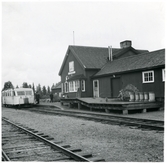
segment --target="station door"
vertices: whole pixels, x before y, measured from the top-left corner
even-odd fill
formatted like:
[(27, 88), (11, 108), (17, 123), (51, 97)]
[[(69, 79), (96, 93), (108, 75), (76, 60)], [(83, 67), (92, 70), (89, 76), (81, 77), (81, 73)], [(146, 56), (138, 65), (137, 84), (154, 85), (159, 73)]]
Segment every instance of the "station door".
[(116, 98), (114, 97), (118, 97), (119, 93), (119, 92), (121, 89), (121, 79), (119, 78), (111, 78), (111, 97)]

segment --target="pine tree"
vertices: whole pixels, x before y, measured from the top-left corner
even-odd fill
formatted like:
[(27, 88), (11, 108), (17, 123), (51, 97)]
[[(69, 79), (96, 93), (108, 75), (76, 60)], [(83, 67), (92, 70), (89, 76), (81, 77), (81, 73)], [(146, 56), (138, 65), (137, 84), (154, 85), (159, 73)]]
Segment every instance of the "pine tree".
[(50, 93), (50, 87), (48, 85), (47, 92), (49, 95)]
[(34, 94), (35, 92), (35, 91), (34, 82), (32, 87)]
[(43, 95), (46, 95), (46, 91), (47, 93), (46, 88), (44, 85), (42, 91), (43, 91)]
[(40, 95), (42, 95), (41, 85), (39, 84), (38, 83), (37, 90)]

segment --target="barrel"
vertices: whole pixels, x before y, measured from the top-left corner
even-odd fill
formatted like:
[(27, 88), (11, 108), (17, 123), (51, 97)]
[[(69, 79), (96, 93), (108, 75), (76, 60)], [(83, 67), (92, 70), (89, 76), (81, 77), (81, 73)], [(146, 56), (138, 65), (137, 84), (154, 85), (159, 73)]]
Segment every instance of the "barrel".
[(129, 102), (130, 101), (134, 101), (135, 100), (135, 96), (133, 92), (129, 92), (130, 98)]
[(151, 102), (155, 101), (155, 93), (153, 92), (149, 92), (149, 102)]
[(148, 93), (146, 92), (144, 92), (144, 101), (148, 101)]

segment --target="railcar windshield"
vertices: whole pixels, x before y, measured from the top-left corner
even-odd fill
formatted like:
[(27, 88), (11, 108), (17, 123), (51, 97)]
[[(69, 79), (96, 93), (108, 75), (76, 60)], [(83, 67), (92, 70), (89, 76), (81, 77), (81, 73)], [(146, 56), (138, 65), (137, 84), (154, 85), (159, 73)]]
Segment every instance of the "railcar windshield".
[(23, 91), (17, 91), (17, 94), (18, 96), (25, 95), (25, 92)]
[(26, 91), (26, 95), (32, 95), (32, 91)]

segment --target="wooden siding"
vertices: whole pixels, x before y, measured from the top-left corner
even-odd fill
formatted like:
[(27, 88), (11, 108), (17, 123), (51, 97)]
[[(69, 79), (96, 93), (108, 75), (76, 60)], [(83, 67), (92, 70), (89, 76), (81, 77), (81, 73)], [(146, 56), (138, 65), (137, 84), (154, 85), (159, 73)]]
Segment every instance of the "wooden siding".
[(83, 73), (84, 71), (82, 67), (78, 62), (77, 60), (71, 52), (69, 51), (68, 57), (67, 58), (66, 63), (63, 69), (61, 77), (61, 82), (63, 82), (63, 84), (66, 80), (66, 76), (68, 75), (69, 71), (69, 62), (74, 61), (74, 68), (75, 74), (74, 75), (84, 74)]
[[(66, 62), (62, 71), (61, 77), (61, 81), (63, 84), (64, 87), (64, 83), (66, 80), (66, 76), (70, 76), (68, 75), (69, 71), (69, 62), (74, 61), (74, 68), (75, 74), (72, 75), (76, 75), (83, 74), (85, 75), (84, 73), (84, 69), (82, 67), (78, 62), (77, 60), (71, 52), (72, 51), (69, 51), (68, 56)], [(72, 98), (77, 96), (77, 92), (67, 92), (69, 93), (65, 93), (63, 94), (68, 95), (69, 98)]]
[[(154, 78), (154, 83), (143, 83), (142, 80), (142, 72), (146, 70), (135, 72), (128, 73), (124, 74), (120, 74), (114, 76), (116, 77), (120, 77), (121, 87), (121, 89), (126, 87), (129, 84), (133, 84), (139, 91), (144, 92), (154, 92), (156, 97), (164, 97), (165, 82), (162, 81), (162, 68), (157, 68), (159, 69), (154, 69)], [(111, 75), (107, 77), (95, 78), (99, 80), (99, 91), (100, 97), (112, 97), (111, 79), (113, 78), (113, 75)], [(153, 69), (149, 69), (152, 70), (153, 70)], [(147, 69), (146, 71), (148, 71)]]
[[(82, 67), (78, 61), (71, 52), (70, 50), (66, 61), (66, 62), (62, 71), (61, 78), (61, 83), (62, 81), (63, 85), (66, 80), (66, 76), (68, 76), (69, 68), (69, 62), (74, 61), (74, 68), (75, 74), (72, 75), (78, 75), (82, 74), (86, 77), (85, 84), (85, 91), (83, 92), (81, 92), (81, 97), (92, 97), (93, 95), (93, 86), (91, 76), (95, 74), (98, 70), (94, 69), (96, 70), (92, 70), (90, 69), (86, 70)], [(69, 93), (65, 93), (63, 94), (68, 95), (69, 98), (75, 98), (77, 96), (77, 92), (67, 92)]]
[(105, 97), (103, 98), (107, 97), (111, 97), (111, 88), (110, 77), (105, 77), (97, 79), (99, 80), (99, 96), (101, 97)]

